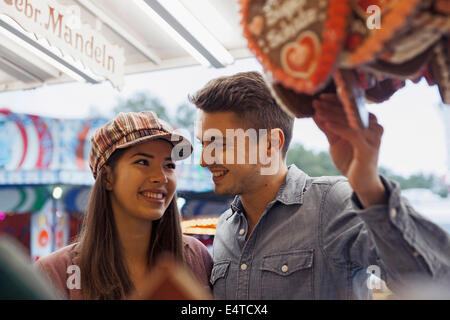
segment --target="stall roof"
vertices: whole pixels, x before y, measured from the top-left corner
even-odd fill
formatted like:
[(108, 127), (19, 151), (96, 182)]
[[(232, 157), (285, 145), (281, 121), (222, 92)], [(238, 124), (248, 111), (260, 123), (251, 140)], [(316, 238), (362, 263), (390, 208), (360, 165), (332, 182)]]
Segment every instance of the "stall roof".
[[(239, 23), (238, 0), (63, 0), (30, 0), (21, 2), (9, 0), (3, 0), (0, 6), (0, 91), (20, 90), (38, 87), (44, 84), (67, 82), (83, 79), (91, 83), (101, 82), (106, 78), (92, 76), (91, 69), (85, 69), (86, 64), (71, 58), (73, 55), (61, 54), (62, 50), (55, 50), (49, 39), (38, 39), (40, 32), (30, 32), (30, 28), (34, 30), (45, 27), (49, 30), (57, 33), (61, 23), (60, 40), (68, 42), (66, 25), (72, 26), (67, 21), (79, 15), (81, 23), (88, 26), (100, 34), (110, 43), (123, 49), (124, 62), (123, 71), (124, 75), (199, 64), (217, 68), (232, 64), (235, 59), (251, 57)], [(63, 20), (59, 21), (57, 13), (48, 9), (60, 5), (68, 10), (62, 12)], [(29, 25), (41, 19), (40, 26), (34, 27)], [(74, 33), (71, 41), (78, 41)], [(99, 48), (99, 60), (102, 53)], [(77, 31), (74, 26), (71, 32)], [(11, 19), (12, 14), (18, 16)], [(48, 11), (45, 17), (44, 9)], [(96, 48), (92, 48), (97, 55)]]

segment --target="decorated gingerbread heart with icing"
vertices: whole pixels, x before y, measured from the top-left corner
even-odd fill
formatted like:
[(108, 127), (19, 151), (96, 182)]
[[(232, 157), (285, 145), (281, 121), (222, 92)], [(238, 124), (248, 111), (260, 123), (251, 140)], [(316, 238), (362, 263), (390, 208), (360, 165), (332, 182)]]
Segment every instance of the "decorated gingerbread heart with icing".
[(363, 65), (376, 59), (385, 49), (388, 42), (393, 40), (402, 30), (407, 30), (412, 18), (418, 11), (421, 4), (421, 0), (352, 0), (351, 5), (353, 13), (345, 49), (346, 54), (341, 57), (340, 65), (348, 68)]
[(373, 12), (373, 7), (371, 6), (375, 6), (378, 10), (379, 9), (381, 14), (385, 14), (394, 4), (400, 0), (353, 0), (353, 4), (352, 6), (355, 11), (364, 19), (370, 16)]
[(317, 92), (325, 86), (335, 69), (346, 33), (348, 24), (348, 16), (350, 12), (350, 0), (318, 0), (314, 1), (302, 0), (240, 0), (243, 30), (250, 49), (263, 66), (266, 72), (270, 72), (275, 80), (283, 85), (300, 93), (313, 94)]
[(442, 101), (446, 104), (450, 104), (450, 36), (443, 38), (433, 49), (434, 53), (434, 57), (430, 63), (430, 68), (431, 74), (433, 81), (438, 85), (439, 91), (441, 95)]

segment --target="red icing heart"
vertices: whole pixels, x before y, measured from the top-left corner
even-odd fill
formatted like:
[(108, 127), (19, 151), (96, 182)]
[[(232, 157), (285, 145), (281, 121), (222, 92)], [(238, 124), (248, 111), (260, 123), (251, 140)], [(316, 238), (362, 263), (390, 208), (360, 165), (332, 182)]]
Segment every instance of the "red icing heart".
[(297, 77), (305, 78), (312, 73), (317, 65), (317, 58), (320, 52), (320, 45), (317, 36), (311, 33), (304, 33), (294, 42), (289, 43), (282, 49), (282, 60), (285, 71)]

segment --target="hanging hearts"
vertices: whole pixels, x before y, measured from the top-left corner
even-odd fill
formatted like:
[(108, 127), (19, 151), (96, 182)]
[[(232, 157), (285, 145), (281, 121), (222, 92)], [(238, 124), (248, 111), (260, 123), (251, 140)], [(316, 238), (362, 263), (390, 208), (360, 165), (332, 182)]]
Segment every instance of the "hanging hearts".
[(407, 79), (418, 81), (425, 76), (429, 82), (438, 84), (443, 101), (450, 101), (449, 68), (449, 25), (450, 0), (254, 0), (240, 0), (243, 27), (248, 46), (263, 66), (268, 85), (281, 107), (289, 114), (298, 118), (313, 116), (312, 101), (323, 92), (338, 93), (351, 127), (355, 128), (366, 127), (368, 123), (368, 114), (364, 107), (366, 100), (382, 102), (388, 99), (398, 90), (403, 87)]

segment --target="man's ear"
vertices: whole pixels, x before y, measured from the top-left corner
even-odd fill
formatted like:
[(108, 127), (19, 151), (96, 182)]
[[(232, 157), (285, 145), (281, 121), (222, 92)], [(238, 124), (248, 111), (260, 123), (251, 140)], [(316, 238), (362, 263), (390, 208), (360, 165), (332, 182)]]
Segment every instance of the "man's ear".
[[(280, 153), (282, 149), (284, 144), (285, 137), (283, 131), (279, 128), (275, 128), (268, 131), (271, 133), (267, 135), (267, 153), (270, 158), (272, 156), (272, 152), (276, 150)], [(276, 148), (273, 151), (272, 148)]]
[(113, 181), (113, 171), (111, 167), (105, 164), (104, 169), (105, 187), (107, 191), (112, 191)]

